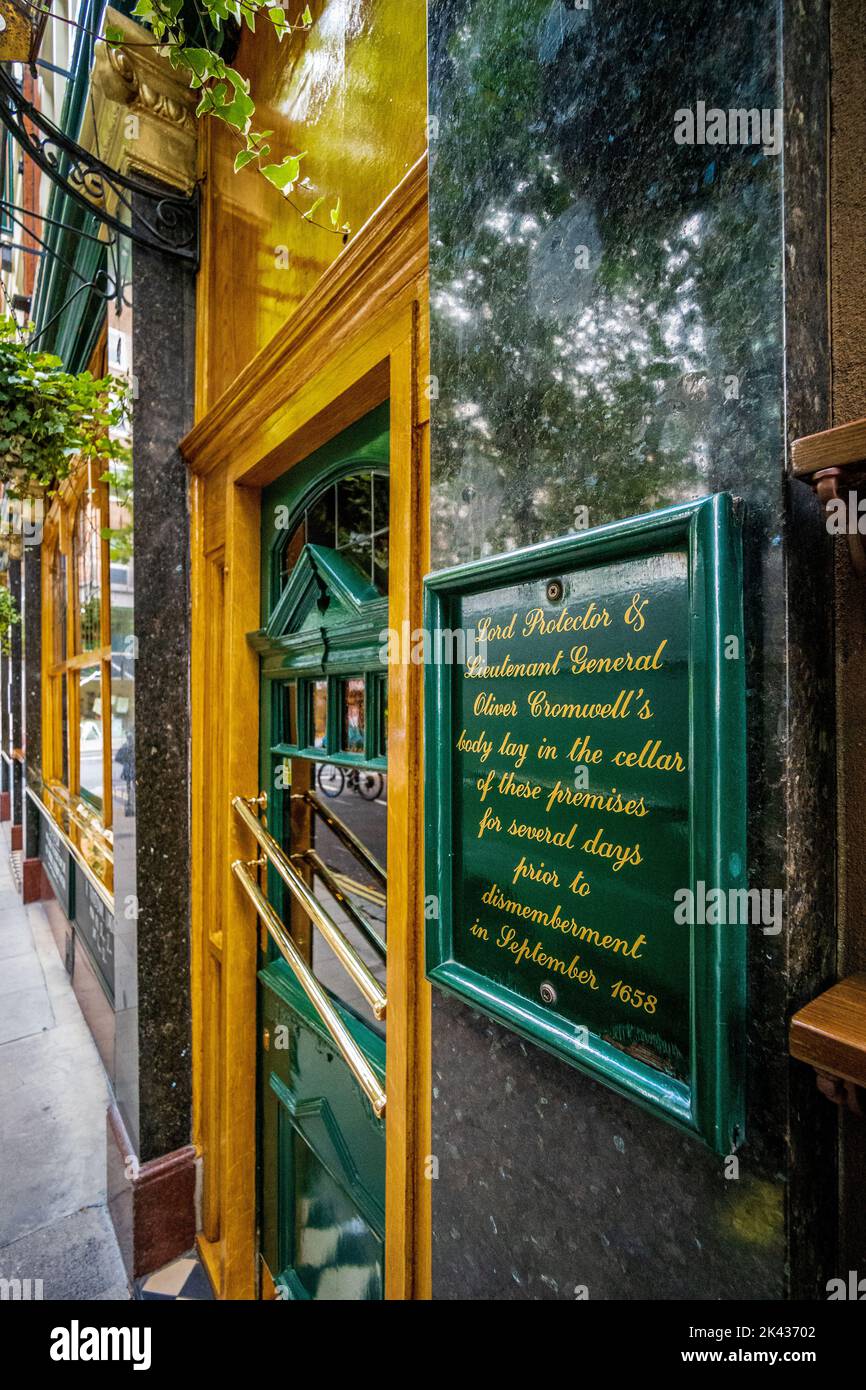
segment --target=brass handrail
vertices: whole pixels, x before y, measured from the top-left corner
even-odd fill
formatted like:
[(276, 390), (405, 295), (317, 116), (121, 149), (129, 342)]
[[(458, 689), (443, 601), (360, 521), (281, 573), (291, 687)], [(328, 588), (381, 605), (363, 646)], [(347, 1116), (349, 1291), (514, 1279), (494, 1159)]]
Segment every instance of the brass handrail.
[(353, 902), (339, 882), (335, 874), (314, 849), (309, 849), (296, 857), (296, 861), (305, 862), (311, 867), (321, 880), (325, 888), (335, 899), (352, 920), (357, 928), (383, 961), (387, 961), (387, 946), (363, 911)]
[(252, 876), (246, 864), (237, 859), (232, 865), (233, 872), (254, 905), (259, 916), (328, 1032), (355, 1079), (369, 1100), (376, 1117), (382, 1118), (386, 1105), (386, 1094), (369, 1062), (335, 1009), (329, 997), (300, 954), (282, 922), (264, 896)]
[(385, 870), (362, 842), (347, 825), (324, 805), (314, 791), (308, 790), (299, 794), (301, 799), (307, 801), (317, 815), (323, 819), (328, 827), (366, 870), (380, 882), (383, 887), (387, 888), (387, 875)]
[(387, 998), (381, 986), (339, 927), (316, 898), (283, 851), (242, 797), (235, 796), (232, 805), (286, 885), (290, 892), (316, 926), (371, 1008), (377, 1020), (386, 1018)]

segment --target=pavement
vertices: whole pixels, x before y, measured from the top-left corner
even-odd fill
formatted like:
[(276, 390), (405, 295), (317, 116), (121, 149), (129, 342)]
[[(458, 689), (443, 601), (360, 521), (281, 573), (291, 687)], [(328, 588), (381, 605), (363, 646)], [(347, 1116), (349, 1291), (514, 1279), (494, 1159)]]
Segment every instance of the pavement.
[(3, 1281), (30, 1280), (30, 1296), (38, 1296), (38, 1280), (45, 1300), (130, 1300), (130, 1291), (106, 1204), (105, 1117), (110, 1095), (108, 1079), (58, 953), (44, 909), (39, 903), (23, 907), (10, 872), (8, 825), (0, 826), (0, 1299), (27, 1295)]

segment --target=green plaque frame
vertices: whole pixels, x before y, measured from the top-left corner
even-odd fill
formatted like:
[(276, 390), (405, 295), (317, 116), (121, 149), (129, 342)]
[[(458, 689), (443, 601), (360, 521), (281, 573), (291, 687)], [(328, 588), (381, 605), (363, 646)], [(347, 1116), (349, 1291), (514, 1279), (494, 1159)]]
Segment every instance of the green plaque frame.
[[(425, 625), (430, 634), (459, 628), (462, 600), (527, 580), (540, 580), (636, 558), (681, 551), (687, 556), (688, 610), (688, 825), (690, 886), (697, 895), (699, 882), (727, 891), (746, 889), (746, 716), (740, 524), (732, 497), (721, 493), (499, 556), (487, 557), (428, 575), (425, 581)], [(456, 959), (454, 944), (454, 898), (465, 855), (452, 833), (456, 760), (453, 709), (462, 666), (435, 661), (427, 666), (425, 692), (426, 892), (439, 911), (426, 922), (426, 969), (432, 983), (680, 1128), (702, 1138), (716, 1153), (727, 1154), (744, 1142), (744, 1079), (747, 925), (696, 925), (679, 927), (689, 959), (688, 1080), (672, 1076), (606, 1041), (546, 1007)], [(725, 656), (724, 643), (737, 638), (737, 660)]]

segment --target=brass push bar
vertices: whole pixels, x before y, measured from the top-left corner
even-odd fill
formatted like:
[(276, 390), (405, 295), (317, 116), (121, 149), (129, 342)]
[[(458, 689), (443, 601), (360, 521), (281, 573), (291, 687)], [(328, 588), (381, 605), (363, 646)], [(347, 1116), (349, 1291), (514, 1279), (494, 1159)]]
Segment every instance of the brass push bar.
[(286, 885), (292, 895), (310, 918), (370, 1006), (377, 1020), (385, 1019), (387, 1004), (386, 994), (339, 927), (321, 905), (278, 844), (254, 814), (245, 800), (238, 796), (233, 799), (232, 805)]
[(259, 916), (334, 1042), (349, 1069), (369, 1100), (375, 1114), (379, 1119), (383, 1116), (386, 1105), (386, 1094), (369, 1062), (340, 1017), (327, 994), (298, 951), (281, 920), (267, 901), (244, 862), (237, 860), (232, 863), (232, 870), (253, 903)]
[(387, 884), (387, 875), (385, 870), (362, 842), (344, 822), (326, 807), (314, 791), (308, 790), (302, 793), (302, 798), (308, 802), (314, 811), (324, 822), (362, 866), (386, 888)]
[(361, 933), (383, 961), (387, 960), (387, 946), (363, 911), (357, 907), (348, 895), (333, 872), (314, 849), (309, 849), (299, 856), (300, 862), (306, 862), (318, 876), (326, 889), (339, 903)]

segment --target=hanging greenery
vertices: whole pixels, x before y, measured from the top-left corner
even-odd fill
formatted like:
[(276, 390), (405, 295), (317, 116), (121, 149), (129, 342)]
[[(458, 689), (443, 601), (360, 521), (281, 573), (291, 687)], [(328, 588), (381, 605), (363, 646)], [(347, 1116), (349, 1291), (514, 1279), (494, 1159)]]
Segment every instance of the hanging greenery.
[[(294, 206), (302, 218), (344, 237), (351, 231), (342, 218), (340, 198), (329, 211), (329, 224), (314, 219), (325, 198), (314, 196), (314, 188), (301, 167), (306, 153), (275, 153), (269, 143), (274, 131), (254, 129), (255, 103), (250, 92), (250, 81), (225, 62), (213, 48), (191, 42), (183, 21), (184, 0), (138, 0), (131, 15), (150, 28), (175, 69), (183, 69), (189, 76), (190, 86), (201, 93), (196, 115), (208, 115), (223, 122), (236, 134), (241, 146), (234, 161), (235, 172), (251, 165)], [(218, 35), (228, 19), (255, 32), (257, 16), (264, 15), (281, 42), (289, 34), (310, 30), (314, 20), (308, 3), (294, 24), (287, 19), (286, 4), (271, 0), (195, 0), (198, 13)], [(123, 45), (123, 31), (108, 25), (104, 37), (109, 44)], [(201, 35), (207, 30), (205, 24), (200, 25)]]
[(21, 623), (21, 616), (8, 585), (2, 584), (0, 588), (0, 653), (8, 657), (11, 647), (11, 641), (12, 627)]
[(67, 477), (80, 459), (104, 465), (128, 454), (128, 449), (112, 434), (123, 425), (128, 409), (128, 387), (117, 377), (94, 378), (89, 372), (68, 373), (57, 356), (29, 349), (23, 332), (11, 317), (0, 318), (0, 479), (8, 496), (28, 496), (48, 490)]

